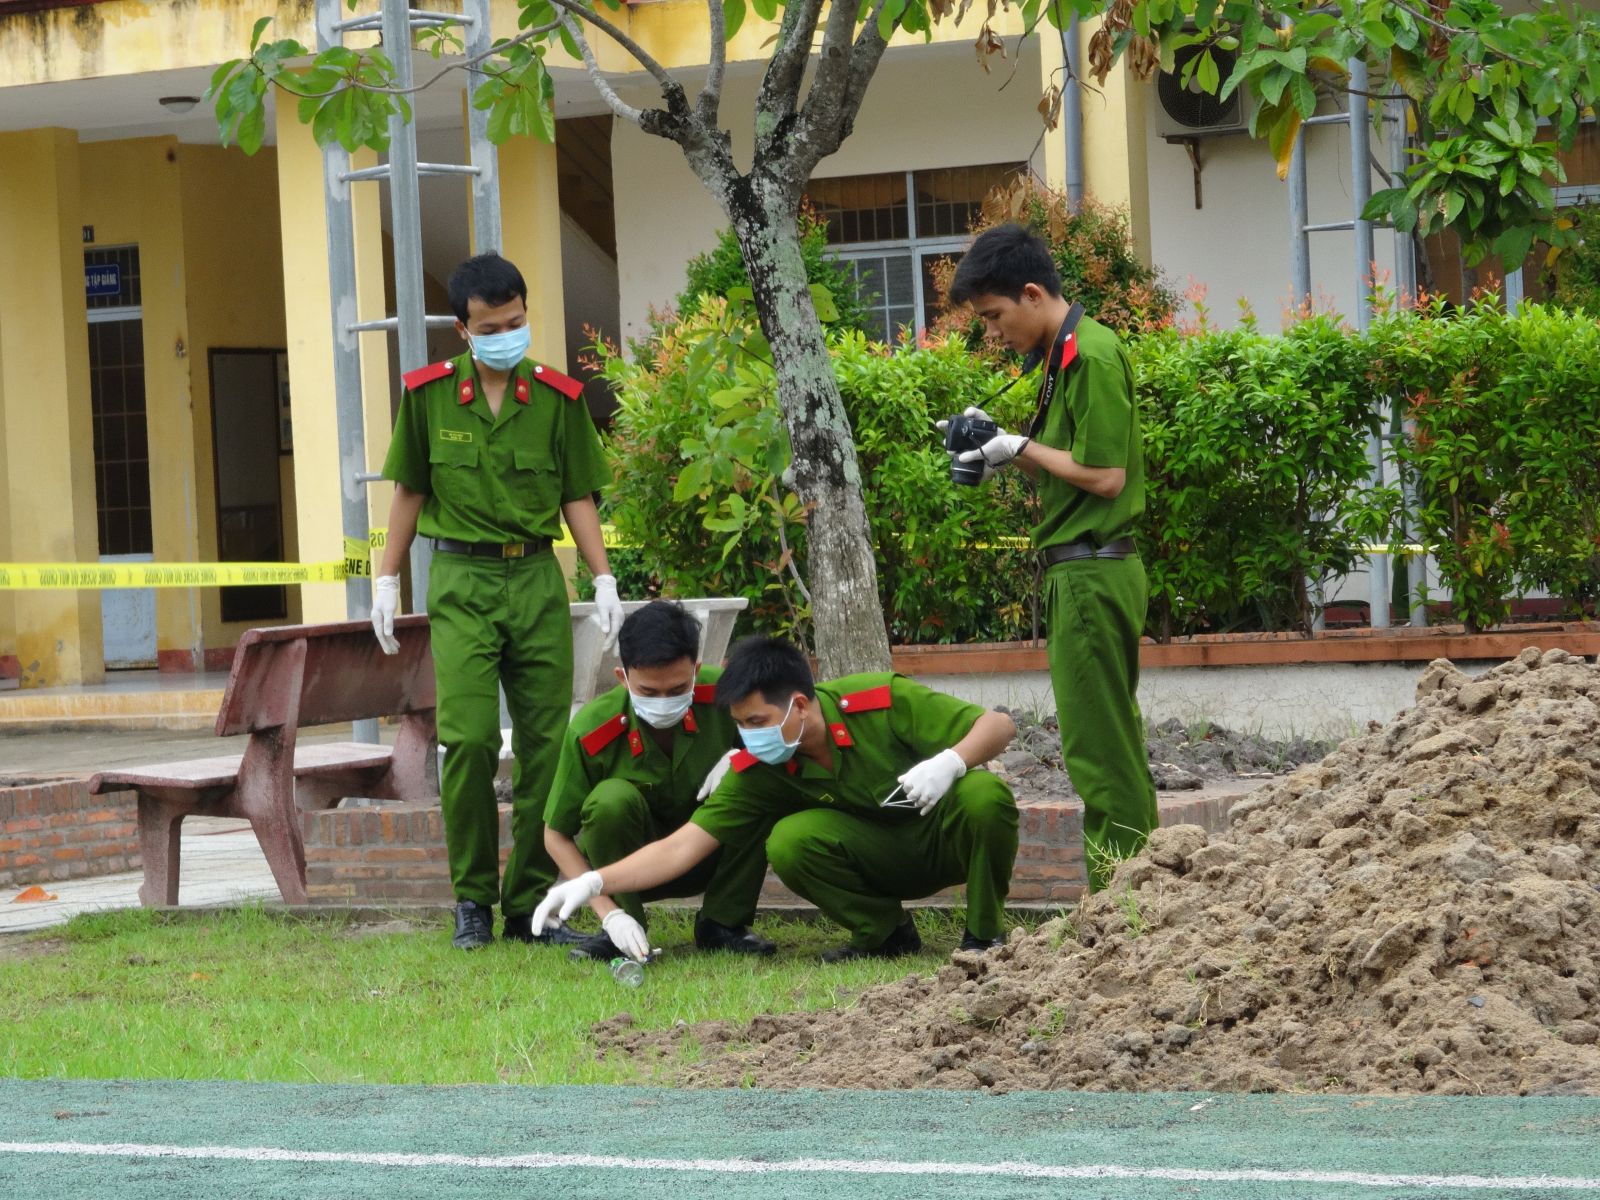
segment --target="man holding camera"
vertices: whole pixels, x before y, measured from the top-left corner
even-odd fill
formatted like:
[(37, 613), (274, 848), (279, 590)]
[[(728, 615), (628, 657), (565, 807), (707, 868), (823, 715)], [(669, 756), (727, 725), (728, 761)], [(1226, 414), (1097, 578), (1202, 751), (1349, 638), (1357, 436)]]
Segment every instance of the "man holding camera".
[(1158, 820), (1138, 700), (1139, 646), (1147, 605), (1147, 580), (1131, 536), (1145, 505), (1143, 455), (1131, 366), (1116, 334), (1066, 299), (1047, 243), (1019, 225), (1003, 225), (980, 234), (957, 266), (949, 299), (967, 305), (985, 322), (988, 337), (1044, 363), (1035, 417), (1024, 435), (996, 429), (981, 409), (970, 408), (946, 430), (947, 449), (955, 451), (955, 464), (979, 469), (978, 483), (1014, 461), (1039, 483), (1040, 520), (1031, 533), (1043, 564), (1048, 653), (1066, 768), (1084, 803), (1085, 860), (1091, 892), (1105, 887), (1117, 863), (1139, 850)]

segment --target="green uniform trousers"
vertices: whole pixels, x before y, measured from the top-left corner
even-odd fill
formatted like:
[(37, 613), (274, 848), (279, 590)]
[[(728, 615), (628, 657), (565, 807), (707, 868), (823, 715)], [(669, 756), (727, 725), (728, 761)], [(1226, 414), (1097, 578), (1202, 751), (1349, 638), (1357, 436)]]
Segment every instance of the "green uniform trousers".
[[(767, 867), (763, 838), (755, 838), (743, 846), (725, 845), (680, 877), (640, 893), (618, 893), (610, 898), (643, 925), (645, 918), (644, 901), (703, 894), (700, 916), (731, 928), (752, 923)], [(610, 864), (675, 831), (676, 826), (668, 827), (657, 819), (640, 789), (625, 780), (611, 779), (599, 783), (584, 800), (577, 843), (591, 864)]]
[[(543, 812), (554, 777), (570, 709), (573, 662), (570, 616), (564, 579), (552, 552), (517, 559), (482, 558), (439, 552), (433, 556), (428, 595), (432, 651), (436, 673), (438, 735), (444, 750), (440, 795), (455, 899), (492, 907), (498, 898), (505, 915), (531, 915), (538, 899), (555, 883), (557, 871), (544, 846)], [(512, 845), (502, 884), (499, 879), (498, 815), (494, 787), (501, 746), (499, 686), (504, 686), (512, 728), (513, 772)]]
[(811, 808), (780, 819), (766, 841), (767, 857), (783, 883), (850, 932), (852, 945), (865, 950), (879, 946), (906, 918), (900, 901), (925, 897), (949, 886), (966, 884), (967, 926), (978, 937), (993, 938), (1003, 934), (1003, 911), (1018, 845), (1018, 813), (1013, 796), (1002, 781), (985, 771), (968, 771), (924, 818), (886, 823), (835, 809)]
[(1158, 822), (1155, 789), (1149, 768), (1144, 728), (1136, 697), (1139, 674), (1139, 642), (1146, 614), (1147, 586), (1144, 568), (1137, 556), (1120, 559), (1081, 559), (1053, 565), (1045, 575), (1048, 659), (1061, 732), (1063, 759), (1070, 778), (1084, 805), (1084, 853), (1090, 891), (1104, 889), (1117, 863), (1137, 852)]

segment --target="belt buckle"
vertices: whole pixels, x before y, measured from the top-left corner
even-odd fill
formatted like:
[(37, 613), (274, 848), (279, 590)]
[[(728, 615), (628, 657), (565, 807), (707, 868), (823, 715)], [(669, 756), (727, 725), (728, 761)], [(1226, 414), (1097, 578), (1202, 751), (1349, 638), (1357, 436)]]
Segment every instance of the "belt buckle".
[(503, 544), (501, 548), (501, 557), (511, 559), (524, 557), (526, 549), (525, 543), (519, 542)]

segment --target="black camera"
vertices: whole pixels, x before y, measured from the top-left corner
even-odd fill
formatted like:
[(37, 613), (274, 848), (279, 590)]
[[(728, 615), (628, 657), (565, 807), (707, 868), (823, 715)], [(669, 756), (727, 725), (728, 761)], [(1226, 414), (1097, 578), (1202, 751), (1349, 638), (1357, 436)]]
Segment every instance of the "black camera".
[[(1000, 428), (991, 420), (963, 415), (953, 415), (948, 419), (944, 433), (944, 448), (955, 455), (980, 448), (998, 434)], [(983, 481), (985, 464), (981, 461), (965, 462), (953, 457), (950, 462), (951, 480), (959, 485), (976, 486)]]

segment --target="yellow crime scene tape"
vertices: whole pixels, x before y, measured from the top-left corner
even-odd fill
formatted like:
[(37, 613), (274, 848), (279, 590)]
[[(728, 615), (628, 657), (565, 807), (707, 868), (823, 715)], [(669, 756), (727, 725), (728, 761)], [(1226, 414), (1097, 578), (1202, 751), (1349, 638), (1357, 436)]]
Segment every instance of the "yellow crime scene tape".
[[(370, 577), (373, 573), (373, 554), (386, 547), (386, 528), (372, 529), (365, 544), (360, 538), (343, 538), (343, 561), (310, 563), (116, 563), (94, 564), (52, 563), (0, 563), (0, 590), (191, 588), (199, 587), (339, 583), (353, 577)], [(613, 526), (603, 525), (602, 530), (607, 548), (618, 546)], [(554, 544), (558, 547), (575, 546), (569, 532)]]

